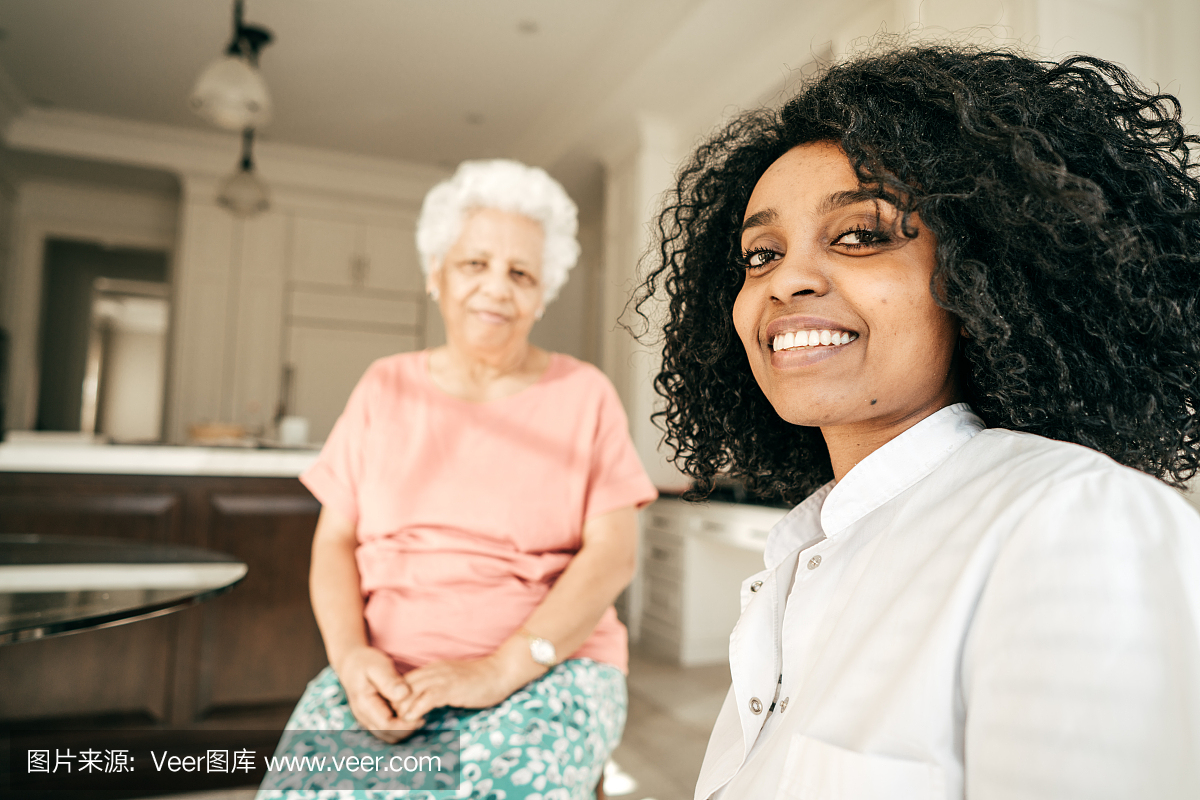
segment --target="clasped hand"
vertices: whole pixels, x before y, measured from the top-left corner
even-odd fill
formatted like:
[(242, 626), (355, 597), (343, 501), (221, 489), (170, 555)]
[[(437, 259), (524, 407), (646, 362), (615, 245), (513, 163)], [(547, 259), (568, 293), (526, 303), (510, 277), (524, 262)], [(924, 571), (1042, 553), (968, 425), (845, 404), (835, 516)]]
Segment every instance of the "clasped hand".
[(401, 677), (388, 655), (375, 648), (360, 647), (347, 654), (338, 666), (338, 676), (346, 692), (351, 709), (359, 724), (384, 742), (397, 743), (409, 737), (425, 723), (425, 714), (438, 707), (485, 708), (503, 701), (515, 688), (496, 658), (491, 656), (477, 659), (436, 661), (411, 671)]

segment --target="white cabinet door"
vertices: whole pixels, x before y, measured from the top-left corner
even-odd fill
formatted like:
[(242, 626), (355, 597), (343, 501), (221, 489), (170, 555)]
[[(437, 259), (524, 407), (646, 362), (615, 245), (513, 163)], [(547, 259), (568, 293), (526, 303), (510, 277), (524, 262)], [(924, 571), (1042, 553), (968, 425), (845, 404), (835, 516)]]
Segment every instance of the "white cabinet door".
[(310, 440), (317, 443), (324, 440), (343, 409), (352, 390), (369, 365), (378, 358), (418, 348), (418, 337), (412, 334), (294, 325), (290, 328), (289, 361), (293, 369), (292, 386), (292, 405), (288, 413), (308, 418), (310, 427)]
[(385, 290), (423, 292), (424, 280), (415, 247), (415, 221), (408, 227), (392, 227), (380, 225), (363, 225), (361, 229), (361, 256), (365, 270), (365, 287)]
[(358, 246), (359, 226), (347, 221), (297, 214), (293, 220), (291, 263), (290, 277), (293, 281), (344, 286), (356, 285), (362, 269)]
[(311, 441), (324, 441), (360, 377), (373, 360), (399, 352), (414, 350), (423, 345), (424, 310), (423, 283), (414, 244), (415, 217), (407, 209), (394, 214), (326, 215), (316, 210), (295, 213), (292, 226), (289, 280), (284, 331), (286, 346), (285, 363), (293, 369), (288, 413), (308, 418)]

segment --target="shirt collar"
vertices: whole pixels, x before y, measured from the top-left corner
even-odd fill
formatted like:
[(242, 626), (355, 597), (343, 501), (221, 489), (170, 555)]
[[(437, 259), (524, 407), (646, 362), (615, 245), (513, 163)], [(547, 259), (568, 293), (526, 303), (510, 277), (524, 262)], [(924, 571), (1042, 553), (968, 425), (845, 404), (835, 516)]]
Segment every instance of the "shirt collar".
[(869, 455), (855, 466), (829, 491), (821, 508), (820, 522), (826, 536), (832, 537), (866, 515), (914, 485), (943, 463), (958, 449), (986, 427), (983, 422), (965, 402), (941, 409), (905, 431)]
[(765, 567), (773, 569), (783, 562), (791, 552), (809, 546), (825, 537), (821, 525), (821, 513), (822, 505), (834, 484), (830, 482), (821, 487), (792, 510), (771, 529), (764, 552)]
[(838, 483), (828, 482), (790, 511), (771, 531), (764, 553), (764, 561), (767, 569), (774, 569), (790, 552), (835, 535), (927, 476), (968, 440), (986, 427), (965, 402), (939, 409), (871, 454), (853, 468)]

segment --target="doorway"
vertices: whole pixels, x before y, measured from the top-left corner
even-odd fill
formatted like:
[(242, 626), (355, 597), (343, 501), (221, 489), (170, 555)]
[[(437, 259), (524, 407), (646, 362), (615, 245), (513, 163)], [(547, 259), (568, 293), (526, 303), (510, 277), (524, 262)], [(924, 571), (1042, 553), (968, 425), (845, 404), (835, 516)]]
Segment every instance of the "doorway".
[(116, 441), (161, 441), (169, 310), (168, 257), (165, 252), (124, 248), (106, 248), (92, 243), (47, 239), (43, 275), (37, 430), (80, 431), (104, 435)]

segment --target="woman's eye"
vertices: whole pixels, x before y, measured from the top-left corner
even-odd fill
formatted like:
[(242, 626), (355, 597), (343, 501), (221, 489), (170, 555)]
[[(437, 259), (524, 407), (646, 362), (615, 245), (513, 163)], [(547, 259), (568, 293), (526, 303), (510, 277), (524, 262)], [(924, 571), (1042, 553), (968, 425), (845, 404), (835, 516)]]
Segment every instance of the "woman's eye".
[(746, 269), (755, 269), (763, 267), (775, 260), (782, 257), (782, 254), (768, 248), (757, 248), (743, 252), (742, 257), (742, 266)]
[(532, 274), (530, 273), (519, 270), (512, 270), (510, 273), (514, 282), (522, 286), (535, 286), (536, 280)]
[(886, 231), (876, 229), (860, 228), (855, 228), (839, 235), (833, 240), (833, 244), (852, 249), (873, 247), (885, 244), (892, 239)]

